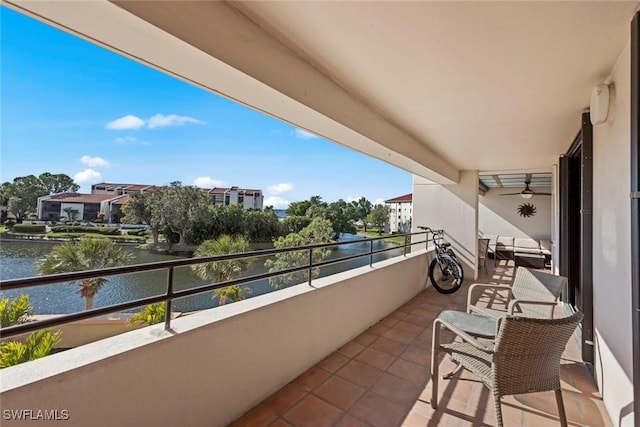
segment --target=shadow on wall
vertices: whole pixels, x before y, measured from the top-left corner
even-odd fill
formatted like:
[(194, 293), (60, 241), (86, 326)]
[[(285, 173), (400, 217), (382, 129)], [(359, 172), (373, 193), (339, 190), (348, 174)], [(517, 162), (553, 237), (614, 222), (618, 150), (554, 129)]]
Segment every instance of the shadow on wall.
[[(552, 209), (551, 211), (552, 196), (537, 195), (530, 199), (525, 199), (517, 195), (507, 196), (500, 196), (504, 193), (514, 193), (514, 188), (503, 188), (499, 189), (492, 189), (479, 199), (478, 225), (480, 230), (483, 234), (551, 240)], [(532, 216), (522, 216), (519, 212), (519, 208), (524, 204), (530, 204), (536, 209)], [(551, 192), (550, 187), (537, 187), (535, 191), (546, 192)]]

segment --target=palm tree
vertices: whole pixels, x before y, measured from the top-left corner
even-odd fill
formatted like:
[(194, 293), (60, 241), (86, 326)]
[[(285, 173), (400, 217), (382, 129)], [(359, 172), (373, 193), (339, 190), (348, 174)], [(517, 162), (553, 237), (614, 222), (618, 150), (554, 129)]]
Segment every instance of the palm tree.
[[(133, 255), (122, 248), (115, 246), (113, 242), (107, 239), (97, 238), (84, 238), (76, 242), (70, 242), (54, 247), (49, 254), (38, 262), (37, 266), (39, 274), (52, 274), (101, 269), (126, 264), (133, 260)], [(104, 278), (81, 279), (78, 294), (86, 300), (86, 310), (92, 309), (94, 296), (108, 280)]]
[[(205, 280), (212, 280), (218, 282), (228, 281), (248, 267), (248, 261), (245, 259), (233, 259), (235, 260), (220, 261), (192, 266), (192, 270), (200, 277)], [(228, 235), (224, 235), (215, 240), (208, 240), (202, 243), (195, 252), (195, 257), (206, 257), (229, 254), (247, 252), (251, 249), (247, 241), (244, 237), (232, 237)], [(248, 288), (241, 288), (236, 285), (231, 286), (214, 291), (213, 295), (219, 297), (221, 305), (242, 300), (252, 291)]]

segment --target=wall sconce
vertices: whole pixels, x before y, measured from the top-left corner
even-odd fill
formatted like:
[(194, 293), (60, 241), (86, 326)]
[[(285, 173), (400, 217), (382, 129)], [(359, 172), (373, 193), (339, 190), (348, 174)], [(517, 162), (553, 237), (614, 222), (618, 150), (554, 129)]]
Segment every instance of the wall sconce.
[(592, 93), (590, 107), (590, 120), (593, 126), (594, 125), (605, 123), (609, 115), (610, 93), (610, 86), (606, 84), (598, 84), (593, 88)]

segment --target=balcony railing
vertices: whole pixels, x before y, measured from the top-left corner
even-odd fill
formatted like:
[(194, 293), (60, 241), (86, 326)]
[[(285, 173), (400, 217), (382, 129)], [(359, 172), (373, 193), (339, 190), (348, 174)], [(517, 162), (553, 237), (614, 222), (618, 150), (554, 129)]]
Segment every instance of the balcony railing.
[[(62, 315), (54, 318), (40, 320), (12, 326), (1, 329), (1, 334), (4, 339), (46, 328), (48, 328), (136, 308), (150, 304), (165, 303), (165, 329), (171, 329), (172, 305), (173, 300), (209, 292), (234, 285), (246, 284), (265, 279), (306, 270), (308, 271), (308, 284), (312, 286), (312, 269), (365, 257), (369, 257), (369, 265), (372, 266), (374, 255), (401, 248), (405, 257), (413, 246), (423, 244), (428, 247), (429, 242), (433, 241), (433, 236), (428, 230), (414, 233), (397, 234), (396, 237), (404, 237), (403, 245), (374, 250), (374, 242), (388, 238), (381, 237), (277, 249), (271, 249), (217, 256), (192, 258), (174, 261), (166, 261), (69, 273), (66, 273), (0, 281), (0, 291), (6, 291), (65, 282), (72, 282), (85, 279), (99, 278), (150, 271), (166, 270), (167, 290), (162, 294), (76, 313)], [(307, 264), (280, 270), (253, 275), (182, 290), (174, 290), (174, 268), (214, 262), (253, 258), (297, 251), (308, 251), (309, 255)], [(313, 251), (316, 250), (354, 244), (364, 242), (370, 244), (368, 252), (317, 262), (313, 262)], [(424, 235), (424, 239), (412, 241), (412, 236)]]

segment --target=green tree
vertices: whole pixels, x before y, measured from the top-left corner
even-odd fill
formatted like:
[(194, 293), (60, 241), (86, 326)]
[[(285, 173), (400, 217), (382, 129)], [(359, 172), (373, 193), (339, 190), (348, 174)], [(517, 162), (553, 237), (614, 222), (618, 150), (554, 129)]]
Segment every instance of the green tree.
[(161, 219), (161, 215), (155, 213), (162, 207), (156, 206), (162, 199), (162, 192), (154, 190), (141, 193), (133, 193), (129, 195), (129, 199), (126, 204), (121, 207), (124, 214), (123, 221), (130, 223), (144, 223), (148, 225), (152, 233), (153, 243), (157, 245), (158, 241), (159, 230), (162, 226)]
[[(130, 263), (134, 259), (133, 255), (122, 248), (116, 246), (111, 240), (100, 238), (84, 238), (76, 242), (70, 242), (56, 246), (42, 259), (36, 264), (39, 274), (52, 274), (101, 269), (118, 266)], [(93, 299), (100, 289), (108, 280), (104, 278), (89, 278), (80, 280), (78, 294), (85, 299), (86, 305), (85, 309), (90, 310), (93, 306)]]
[(160, 190), (161, 198), (159, 202), (154, 204), (154, 208), (153, 215), (158, 217), (162, 223), (179, 236), (179, 245), (187, 244), (186, 235), (189, 225), (206, 213), (209, 205), (209, 198), (199, 188), (191, 186), (184, 186), (179, 182), (174, 182)]
[(163, 322), (165, 319), (165, 303), (157, 303), (148, 305), (142, 310), (134, 314), (129, 320), (129, 324), (133, 325), (138, 323), (139, 324), (151, 325)]
[(292, 233), (298, 233), (310, 224), (312, 220), (310, 217), (304, 216), (289, 216), (280, 222), (281, 235), (285, 236)]
[(273, 210), (257, 211), (259, 210), (245, 211), (244, 218), (244, 232), (247, 238), (251, 242), (270, 242), (277, 238), (280, 232), (280, 226), (278, 218)]
[(379, 204), (373, 208), (371, 212), (367, 217), (367, 221), (373, 226), (378, 228), (379, 235), (381, 234), (385, 224), (387, 222), (389, 214), (389, 207)]
[[(244, 259), (235, 259), (231, 260), (221, 261), (194, 265), (190, 268), (203, 280), (212, 280), (215, 282), (222, 282), (231, 280), (247, 268), (250, 260)], [(238, 253), (249, 252), (250, 248), (248, 242), (244, 237), (240, 236), (233, 237), (228, 235), (224, 235), (216, 240), (209, 240), (202, 243), (193, 254), (197, 257), (207, 257)], [(234, 302), (244, 299), (251, 289), (247, 288), (241, 288), (236, 285), (231, 286), (214, 291), (213, 296), (220, 298), (220, 305), (224, 304), (229, 301)]]
[(354, 224), (355, 216), (355, 211), (352, 205), (347, 203), (342, 199), (340, 199), (336, 202), (334, 202), (329, 205), (326, 211), (326, 217), (331, 223), (334, 234), (334, 238), (337, 240), (341, 233), (346, 233), (355, 234), (357, 231)]
[(46, 194), (54, 194), (68, 192), (76, 193), (81, 187), (75, 183), (72, 178), (65, 174), (52, 174), (48, 172), (40, 174), (38, 178), (42, 187), (46, 192)]
[(354, 211), (354, 218), (363, 222), (364, 230), (366, 233), (368, 223), (367, 218), (373, 209), (373, 205), (370, 201), (363, 197), (360, 198), (360, 199), (352, 201), (351, 204)]
[[(13, 341), (0, 341), (0, 368), (12, 366), (48, 355), (60, 339), (61, 332), (52, 333), (50, 330), (40, 330), (29, 335), (25, 342)], [(34, 310), (29, 301), (28, 295), (23, 294), (12, 300), (5, 298), (0, 299), (0, 327), (2, 328), (24, 323), (28, 321)]]
[(8, 210), (16, 216), (17, 222), (21, 223), (25, 217), (27, 213), (36, 211), (38, 198), (50, 194), (65, 192), (74, 192), (78, 191), (79, 187), (71, 178), (64, 174), (53, 174), (46, 172), (37, 177), (33, 175), (14, 178), (13, 182), (5, 182), (0, 187), (0, 192), (10, 201), (11, 198), (21, 199), (8, 207)]
[(288, 216), (309, 216), (311, 217), (322, 216), (321, 214), (328, 206), (327, 202), (322, 201), (322, 196), (313, 196), (308, 200), (297, 202), (291, 202), (286, 211)]
[[(293, 233), (289, 234), (285, 237), (280, 237), (274, 244), (276, 248), (293, 248), (308, 245), (326, 243), (330, 242), (332, 230), (331, 223), (327, 220), (320, 218), (314, 218), (310, 224), (298, 233)], [(292, 251), (276, 254), (274, 259), (270, 259), (265, 262), (265, 266), (269, 268), (269, 272), (276, 272), (291, 268), (308, 264), (309, 260), (309, 250), (300, 250), (298, 251)], [(303, 283), (309, 279), (308, 270), (280, 275), (269, 279), (270, 285), (276, 289), (284, 288), (294, 284)], [(328, 249), (316, 249), (312, 251), (312, 259), (314, 263), (320, 262), (329, 255)], [(318, 277), (319, 273), (319, 268), (312, 268), (312, 278)]]

